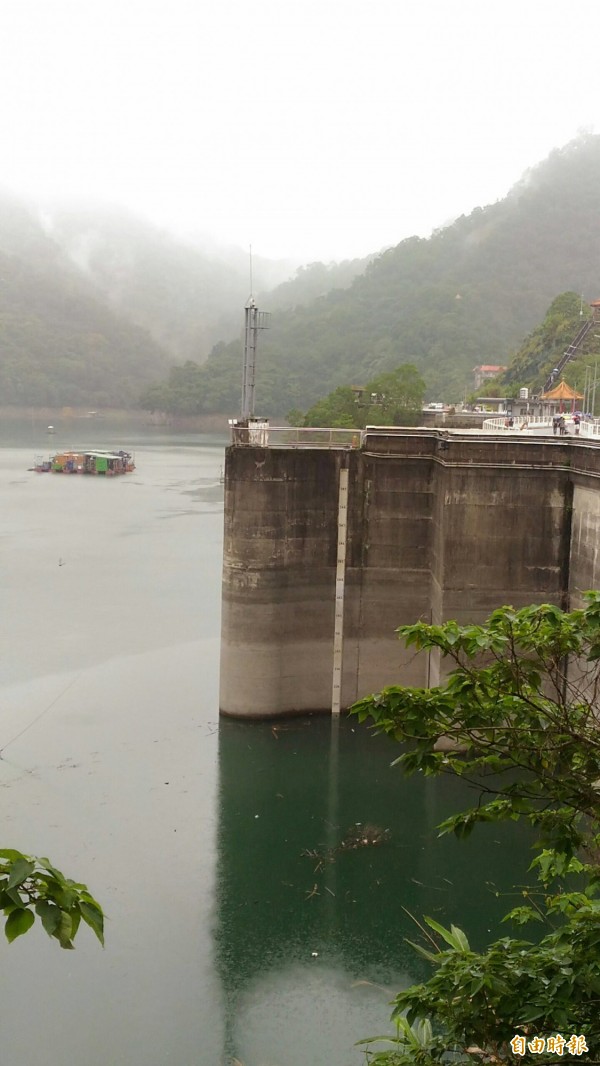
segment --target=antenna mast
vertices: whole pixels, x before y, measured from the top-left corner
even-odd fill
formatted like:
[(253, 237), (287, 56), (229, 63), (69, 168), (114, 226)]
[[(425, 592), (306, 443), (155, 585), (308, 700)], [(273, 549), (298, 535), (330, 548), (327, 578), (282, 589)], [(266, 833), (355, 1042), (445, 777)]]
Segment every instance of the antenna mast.
[(245, 320), (241, 412), (242, 421), (254, 418), (256, 357), (258, 330), (269, 328), (270, 313), (258, 311), (252, 292), (252, 249), (250, 245), (250, 273), (251, 293), (245, 308)]

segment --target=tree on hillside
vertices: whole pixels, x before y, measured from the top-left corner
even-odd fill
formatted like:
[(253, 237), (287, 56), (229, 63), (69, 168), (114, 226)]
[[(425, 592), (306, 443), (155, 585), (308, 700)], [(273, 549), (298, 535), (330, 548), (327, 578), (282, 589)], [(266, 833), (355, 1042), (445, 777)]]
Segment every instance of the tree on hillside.
[(531, 865), (539, 877), (539, 890), (523, 891), (524, 903), (506, 916), (516, 924), (537, 921), (547, 930), (537, 942), (503, 937), (481, 954), (471, 950), (466, 934), (454, 925), (449, 930), (428, 918), (420, 928), (427, 938), (426, 947), (417, 948), (435, 968), (432, 978), (397, 995), (394, 1012), (398, 1029), (390, 1050), (368, 1053), (368, 1062), (384, 1066), (432, 1065), (446, 1060), (450, 1052), (454, 1062), (515, 1062), (515, 1055), (546, 1052), (542, 1061), (552, 1062), (566, 1050), (576, 1055), (588, 1050), (600, 1062), (600, 748), (597, 701), (600, 693), (600, 592), (588, 592), (584, 608), (567, 613), (552, 605), (499, 609), (482, 625), (460, 625), (452, 620), (436, 626), (420, 622), (397, 630), (407, 645), (427, 654), (440, 655), (452, 669), (444, 683), (429, 690), (394, 686), (361, 700), (352, 711), (405, 746), (397, 762), (407, 773), (454, 774), (472, 783), (478, 797), (473, 806), (445, 820), (439, 831), (465, 837), (477, 826), (502, 820), (525, 821), (535, 830), (537, 854)]
[(419, 414), (422, 407), (425, 390), (425, 384), (421, 376), (413, 364), (404, 364), (396, 369), (378, 376), (367, 384), (372, 396), (377, 398), (369, 407), (365, 424), (396, 425), (411, 424), (415, 415)]
[(304, 415), (300, 424), (306, 427), (311, 426), (322, 426), (340, 428), (360, 428), (360, 414), (357, 404), (357, 395), (350, 386), (342, 386), (333, 391), (326, 397), (317, 403)]
[[(323, 426), (343, 428), (363, 428), (367, 425), (410, 425), (416, 423), (421, 410), (425, 388), (423, 380), (413, 364), (404, 364), (394, 370), (374, 378), (359, 388), (346, 386), (339, 387), (308, 410), (304, 418), (303, 426)], [(297, 412), (293, 411), (293, 417), (297, 420)]]

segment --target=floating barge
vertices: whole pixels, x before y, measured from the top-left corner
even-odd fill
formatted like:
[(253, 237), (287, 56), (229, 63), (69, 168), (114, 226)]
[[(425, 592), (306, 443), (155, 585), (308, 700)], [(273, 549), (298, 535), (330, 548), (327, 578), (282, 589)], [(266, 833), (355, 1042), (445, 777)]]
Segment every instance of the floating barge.
[(65, 451), (57, 453), (46, 460), (40, 456), (36, 456), (33, 469), (37, 472), (49, 472), (69, 474), (81, 474), (111, 476), (116, 476), (130, 472), (135, 469), (135, 462), (132, 454), (122, 450), (113, 452), (90, 450), (83, 451)]

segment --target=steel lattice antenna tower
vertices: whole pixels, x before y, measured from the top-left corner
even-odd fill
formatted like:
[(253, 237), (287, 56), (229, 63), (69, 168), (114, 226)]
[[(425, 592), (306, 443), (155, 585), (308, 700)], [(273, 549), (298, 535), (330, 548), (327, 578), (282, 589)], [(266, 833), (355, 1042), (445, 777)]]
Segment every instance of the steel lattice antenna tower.
[[(253, 419), (255, 411), (255, 385), (256, 355), (258, 330), (269, 328), (270, 313), (258, 311), (252, 293), (245, 307), (245, 320), (243, 366), (241, 406), (241, 420)], [(250, 280), (252, 289), (252, 261), (250, 248)]]

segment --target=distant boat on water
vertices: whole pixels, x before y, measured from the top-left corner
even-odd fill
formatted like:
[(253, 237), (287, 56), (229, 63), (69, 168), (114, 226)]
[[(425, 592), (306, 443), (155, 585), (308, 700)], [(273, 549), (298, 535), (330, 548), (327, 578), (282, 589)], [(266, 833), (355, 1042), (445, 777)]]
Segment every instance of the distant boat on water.
[(48, 425), (47, 428), (47, 433), (50, 434), (54, 434), (55, 432), (55, 427), (52, 425)]

